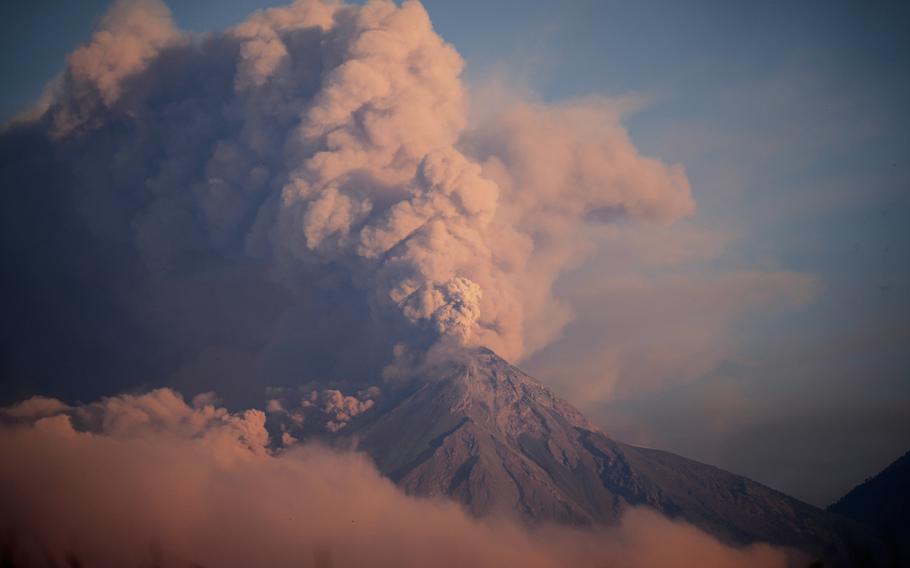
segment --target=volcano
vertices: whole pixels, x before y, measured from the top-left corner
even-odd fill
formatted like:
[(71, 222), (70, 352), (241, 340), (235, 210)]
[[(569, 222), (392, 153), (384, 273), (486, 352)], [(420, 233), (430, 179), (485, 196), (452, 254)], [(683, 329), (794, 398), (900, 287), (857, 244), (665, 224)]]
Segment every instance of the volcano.
[(614, 524), (629, 507), (649, 507), (668, 517), (689, 523), (730, 544), (741, 545), (758, 542), (799, 549), (834, 566), (868, 562), (875, 544), (850, 521), (738, 475), (666, 452), (617, 442), (595, 427), (577, 410), (534, 379), (487, 349), (476, 349), (438, 367), (388, 403), (354, 420), (337, 440), (370, 454), (381, 471), (410, 495), (453, 498), (477, 516), (510, 514), (530, 523), (555, 523), (586, 526)]

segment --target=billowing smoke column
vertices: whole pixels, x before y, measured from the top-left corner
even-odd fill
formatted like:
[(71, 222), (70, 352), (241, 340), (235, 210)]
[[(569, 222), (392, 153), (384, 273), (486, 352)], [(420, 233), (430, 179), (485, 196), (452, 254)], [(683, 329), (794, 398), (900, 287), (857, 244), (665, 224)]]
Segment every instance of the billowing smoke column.
[[(295, 340), (305, 350), (307, 333), (286, 333), (294, 317), (316, 328), (328, 321), (393, 342), (486, 346), (515, 361), (551, 341), (572, 315), (553, 295), (552, 284), (585, 247), (584, 225), (622, 219), (672, 221), (694, 207), (685, 173), (637, 153), (609, 102), (593, 98), (554, 106), (513, 99), (472, 129), (467, 126), (468, 99), (459, 77), (464, 62), (434, 31), (425, 9), (417, 2), (371, 2), (361, 7), (313, 0), (255, 13), (247, 21), (222, 33), (195, 35), (176, 31), (163, 4), (151, 0), (116, 3), (89, 42), (70, 55), (65, 72), (50, 86), (40, 106), (3, 132), (4, 164), (16, 160), (9, 148), (21, 138), (38, 139), (47, 161), (36, 166), (61, 172), (47, 184), (66, 221), (52, 230), (77, 224), (93, 253), (109, 251), (99, 265), (128, 277), (103, 276), (107, 282), (124, 282), (115, 294), (126, 321), (190, 372), (199, 374), (224, 352), (241, 352), (236, 342), (257, 353), (287, 353)], [(188, 320), (186, 306), (213, 303), (208, 288), (218, 289), (236, 305), (255, 305), (248, 315), (222, 324), (244, 328), (230, 337)], [(36, 176), (18, 161), (7, 178), (13, 186)], [(223, 317), (224, 306), (215, 305), (198, 318)], [(308, 297), (308, 309), (292, 308)]]

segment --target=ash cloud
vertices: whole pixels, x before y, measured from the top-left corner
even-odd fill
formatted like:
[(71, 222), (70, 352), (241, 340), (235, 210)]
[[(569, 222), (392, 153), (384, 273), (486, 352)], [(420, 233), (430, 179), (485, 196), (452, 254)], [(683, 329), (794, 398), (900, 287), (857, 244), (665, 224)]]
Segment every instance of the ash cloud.
[(313, 0), (254, 13), (245, 22), (219, 33), (190, 34), (177, 31), (160, 1), (117, 1), (89, 41), (70, 55), (66, 68), (34, 111), (5, 126), (0, 136), (0, 168), (6, 202), (2, 222), (4, 375), (15, 378), (3, 396), (8, 400), (41, 391), (73, 399), (166, 382), (192, 393), (215, 389), (236, 405), (268, 385), (289, 385), (329, 377), (376, 382), (394, 357), (393, 347), (484, 345), (515, 361), (552, 342), (573, 315), (551, 290), (556, 279), (575, 264), (587, 245), (584, 226), (619, 220), (670, 222), (693, 210), (691, 193), (683, 170), (638, 154), (609, 102), (593, 98), (554, 106), (515, 99), (475, 127), (467, 127), (469, 97), (459, 77), (463, 63), (456, 50), (435, 33), (425, 9), (417, 2), (371, 2), (361, 7)]
[(290, 388), (272, 387), (267, 390), (266, 414), (269, 418), (273, 441), (276, 445), (287, 447), (301, 440), (315, 437), (329, 433), (335, 433), (347, 427), (354, 418), (366, 413), (374, 408), (382, 393), (381, 387), (373, 386), (348, 394), (337, 388), (318, 388), (318, 384)]
[(4, 416), (16, 416), (17, 423), (0, 425), (0, 455), (6, 465), (0, 469), (0, 552), (11, 565), (162, 566), (323, 566), (329, 561), (336, 566), (572, 566), (769, 567), (786, 565), (786, 553), (761, 544), (738, 550), (721, 544), (690, 526), (670, 521), (646, 509), (631, 510), (618, 526), (594, 530), (553, 527), (526, 528), (508, 519), (475, 520), (450, 501), (411, 499), (382, 477), (365, 457), (312, 445), (297, 445), (288, 450), (270, 450), (263, 411), (251, 410), (235, 413), (214, 406), (211, 396), (197, 397), (191, 405), (169, 388), (141, 394), (112, 397), (73, 408), (47, 399), (26, 401), (4, 411)]

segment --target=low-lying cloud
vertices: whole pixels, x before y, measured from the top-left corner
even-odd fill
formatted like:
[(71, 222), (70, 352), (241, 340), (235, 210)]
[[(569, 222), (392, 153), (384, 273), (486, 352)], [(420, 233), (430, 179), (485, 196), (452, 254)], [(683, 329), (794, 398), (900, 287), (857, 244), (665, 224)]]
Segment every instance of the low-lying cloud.
[(769, 567), (786, 565), (784, 553), (761, 544), (745, 549), (728, 548), (690, 526), (673, 522), (645, 509), (631, 510), (616, 527), (595, 529), (522, 526), (507, 519), (473, 519), (452, 502), (409, 498), (378, 473), (366, 457), (307, 444), (280, 451), (270, 449), (262, 410), (232, 413), (213, 405), (211, 396), (199, 396), (189, 405), (172, 390), (162, 389), (139, 395), (124, 395), (73, 408), (51, 399), (33, 399), (3, 410), (0, 431), (0, 527), (4, 559), (19, 565), (57, 565), (76, 562), (86, 566), (431, 566), (576, 566)]

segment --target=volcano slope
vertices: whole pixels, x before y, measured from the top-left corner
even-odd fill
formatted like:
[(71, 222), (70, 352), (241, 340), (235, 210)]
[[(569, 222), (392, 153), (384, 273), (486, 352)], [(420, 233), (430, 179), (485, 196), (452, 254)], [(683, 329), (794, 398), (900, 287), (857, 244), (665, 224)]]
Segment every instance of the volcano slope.
[(535, 380), (487, 349), (474, 349), (438, 367), (394, 400), (352, 422), (337, 441), (370, 454), (381, 471), (411, 495), (434, 497), (445, 496), (460, 502), (475, 515), (515, 515), (532, 524), (549, 522), (586, 526), (614, 524), (628, 507), (649, 507), (669, 517), (687, 522), (730, 544), (741, 545), (758, 542), (800, 549), (830, 565), (870, 564), (878, 545), (850, 521), (738, 475), (667, 452), (618, 443), (597, 429), (578, 411)]

